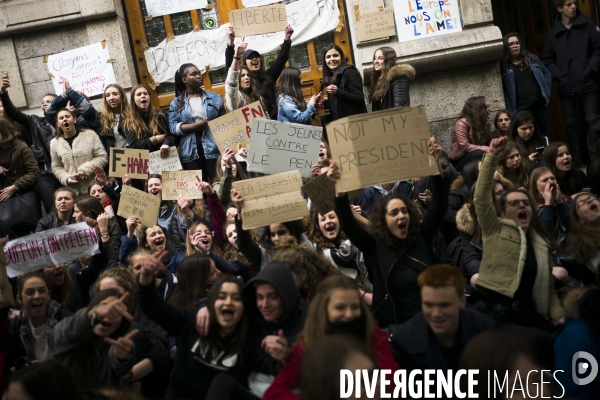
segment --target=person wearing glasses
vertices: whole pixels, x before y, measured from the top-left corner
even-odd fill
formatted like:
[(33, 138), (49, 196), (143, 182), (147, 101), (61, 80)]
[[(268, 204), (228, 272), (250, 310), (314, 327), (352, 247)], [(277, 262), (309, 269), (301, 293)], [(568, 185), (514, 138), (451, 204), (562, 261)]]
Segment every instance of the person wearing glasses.
[(513, 115), (521, 111), (528, 111), (532, 113), (539, 125), (543, 135), (548, 136), (548, 105), (550, 100), (552, 85), (552, 77), (549, 71), (535, 54), (531, 53), (524, 47), (522, 39), (515, 31), (503, 36), (504, 51), (503, 58), (501, 63), (503, 86), (506, 107)]
[(550, 321), (562, 324), (564, 320), (564, 312), (554, 288), (552, 272), (553, 268), (551, 253), (556, 247), (555, 241), (547, 234), (539, 215), (532, 210), (533, 202), (528, 192), (517, 189), (505, 191), (500, 198), (498, 214), (495, 209), (492, 189), (496, 168), (507, 139), (503, 137), (493, 140), (490, 144), (490, 151), (483, 160), (475, 190), (474, 201), (475, 210), (482, 233), (483, 245), (483, 253), (478, 277), (475, 281), (475, 285), (485, 298), (489, 313), (499, 326), (510, 324), (534, 329), (520, 329), (519, 332), (526, 336), (539, 338), (549, 346), (551, 339), (542, 334), (553, 332), (556, 328)]
[(600, 201), (596, 195), (588, 192), (582, 192), (574, 196), (570, 210), (571, 218), (570, 223), (571, 229), (567, 237), (567, 243), (572, 252), (574, 260), (582, 267), (573, 269), (573, 276), (582, 281), (583, 285), (590, 285), (594, 284), (600, 264)]

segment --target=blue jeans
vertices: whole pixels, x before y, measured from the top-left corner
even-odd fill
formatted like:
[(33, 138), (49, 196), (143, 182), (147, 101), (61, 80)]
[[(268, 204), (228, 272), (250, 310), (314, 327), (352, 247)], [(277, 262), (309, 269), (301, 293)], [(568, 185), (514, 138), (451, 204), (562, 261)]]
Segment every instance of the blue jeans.
[[(582, 163), (579, 145), (579, 134), (577, 124), (576, 94), (572, 96), (560, 96), (559, 98), (562, 112), (565, 120), (567, 137), (568, 141), (569, 149), (572, 155), (574, 165)], [(597, 91), (578, 94), (584, 109), (585, 117), (588, 123), (587, 142), (589, 154), (591, 159), (595, 153), (597, 143), (600, 136), (600, 121), (598, 113), (598, 108)]]

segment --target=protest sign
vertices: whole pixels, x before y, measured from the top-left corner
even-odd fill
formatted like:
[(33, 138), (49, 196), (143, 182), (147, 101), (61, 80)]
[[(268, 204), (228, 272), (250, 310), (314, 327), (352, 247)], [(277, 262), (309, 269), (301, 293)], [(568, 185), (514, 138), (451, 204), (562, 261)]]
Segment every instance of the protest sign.
[[(334, 199), (336, 195), (336, 185), (328, 178), (326, 174), (322, 174), (302, 186), (302, 189), (306, 195), (310, 198), (313, 207), (317, 210), (319, 214), (323, 215), (335, 209)], [(347, 193), (349, 200), (363, 193), (365, 189), (358, 189)]]
[(310, 177), (313, 166), (317, 164), (319, 149), (323, 128), (319, 127), (255, 118), (252, 125), (252, 135), (248, 152), (248, 170), (254, 172), (260, 172), (269, 174), (281, 172), (298, 170), (303, 177)]
[(252, 229), (272, 224), (301, 219), (309, 214), (306, 202), (301, 194), (302, 178), (298, 172), (294, 171), (234, 182), (232, 187), (241, 192), (244, 198), (244, 204), (241, 212), (242, 218), (242, 225), (244, 229)]
[[(207, 66), (213, 71), (225, 65), (224, 55), (228, 41), (227, 30), (230, 24), (223, 24), (216, 29), (195, 31), (182, 35), (178, 35), (172, 40), (164, 40), (160, 44), (145, 51), (144, 54), (148, 70), (155, 82), (173, 82), (174, 74), (182, 63), (194, 63), (204, 74)], [(340, 12), (336, 0), (298, 0), (285, 6), (288, 22), (294, 29), (293, 41), (295, 46), (301, 44), (333, 30), (338, 26), (340, 19)], [(248, 48), (263, 54), (278, 50), (286, 34), (282, 31), (276, 33), (246, 36), (244, 41), (248, 43)], [(242, 36), (236, 31), (237, 38), (235, 43), (241, 43)]]
[(160, 150), (153, 152), (149, 152), (149, 163), (148, 174), (156, 174), (160, 175), (164, 171), (178, 171), (183, 169), (178, 155), (177, 148), (173, 146), (169, 148), (169, 153), (167, 157), (163, 158), (160, 155)]
[(117, 83), (114, 72), (108, 49), (105, 42), (87, 46), (48, 56), (47, 68), (53, 83), (55, 91), (58, 95), (63, 94), (62, 81), (59, 77), (66, 77), (70, 85), (74, 90), (79, 91), (90, 97), (96, 95), (103, 94), (105, 87), (110, 84)]
[(136, 216), (143, 225), (149, 227), (156, 225), (158, 219), (161, 199), (150, 194), (139, 190), (127, 185), (123, 185), (121, 193), (117, 215), (126, 219), (130, 216)]
[(360, 11), (357, 10), (355, 15), (356, 19), (356, 25), (358, 40), (358, 42), (362, 42), (376, 39), (385, 38), (396, 35), (396, 29), (393, 9), (380, 7), (382, 8), (376, 10)]
[(280, 0), (242, 0), (242, 4), (247, 8), (262, 6), (263, 6), (275, 3), (279, 1)]
[(196, 188), (197, 177), (202, 180), (202, 170), (190, 170), (186, 171), (162, 171), (162, 200), (177, 200), (178, 196), (181, 196), (187, 199), (200, 199), (204, 197), (202, 191)]
[(259, 34), (263, 34), (281, 31), (285, 29), (288, 23), (285, 5), (278, 4), (272, 5), (234, 10), (229, 11), (229, 17), (230, 23), (234, 28), (237, 36), (249, 36)]
[(16, 239), (9, 242), (3, 247), (7, 262), (6, 268), (8, 276), (12, 278), (32, 271), (96, 254), (100, 251), (98, 245), (99, 240), (96, 230), (84, 222), (44, 231)]
[(340, 169), (341, 176), (336, 185), (338, 191), (345, 192), (364, 187), (432, 175), (439, 174), (437, 163), (434, 158), (429, 156), (428, 141), (431, 136), (424, 106), (398, 108), (372, 113), (343, 118), (327, 124), (327, 129), (332, 159), (336, 161)]
[(145, 0), (147, 14), (153, 17), (164, 16), (162, 15), (173, 14), (198, 9), (205, 9), (208, 3), (207, 0)]
[(231, 112), (221, 117), (208, 122), (209, 127), (219, 150), (222, 154), (228, 148), (237, 153), (237, 147), (239, 143), (243, 148), (248, 148), (247, 139), (250, 138), (253, 118), (265, 118), (265, 113), (259, 101), (253, 103)]
[(400, 42), (439, 36), (462, 31), (462, 27), (460, 18), (459, 1), (455, 0), (450, 1), (446, 0), (425, 1), (421, 0), (393, 0), (393, 6), (398, 38)]
[(148, 179), (149, 161), (149, 150), (117, 148), (110, 148), (109, 159), (109, 177), (122, 177), (126, 174), (133, 179)]

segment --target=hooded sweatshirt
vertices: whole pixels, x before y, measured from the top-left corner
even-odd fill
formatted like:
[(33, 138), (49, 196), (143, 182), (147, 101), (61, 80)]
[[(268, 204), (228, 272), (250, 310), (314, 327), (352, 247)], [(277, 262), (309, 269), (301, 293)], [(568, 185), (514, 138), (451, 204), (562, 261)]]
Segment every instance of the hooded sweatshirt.
[[(259, 333), (261, 338), (271, 335), (278, 335), (279, 330), (282, 330), (290, 348), (292, 347), (296, 334), (302, 330), (307, 310), (307, 305), (302, 299), (296, 287), (292, 273), (286, 264), (276, 261), (270, 261), (257, 275), (246, 283), (243, 294), (251, 317), (255, 324), (255, 328)], [(280, 296), (283, 309), (282, 315), (277, 322), (267, 322), (257, 307), (255, 283), (269, 283), (274, 287)], [(275, 375), (271, 374), (273, 360), (267, 353), (263, 351), (265, 360), (255, 364), (259, 367), (252, 371), (249, 380), (250, 389), (257, 396), (261, 397), (274, 379)], [(262, 368), (268, 364), (271, 368)], [(279, 368), (284, 366), (280, 362)]]

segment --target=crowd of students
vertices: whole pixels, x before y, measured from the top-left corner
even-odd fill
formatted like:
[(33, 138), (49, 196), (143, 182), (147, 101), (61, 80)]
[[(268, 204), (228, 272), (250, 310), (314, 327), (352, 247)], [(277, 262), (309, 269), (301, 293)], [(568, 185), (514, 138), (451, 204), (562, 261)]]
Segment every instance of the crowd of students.
[[(175, 75), (176, 94), (167, 113), (152, 105), (149, 89), (142, 85), (133, 86), (129, 101), (120, 85), (107, 85), (100, 112), (63, 77), (63, 94), (43, 96), (43, 118), (22, 114), (9, 100), (10, 79), (2, 77), (0, 119), (0, 202), (27, 196), (36, 199), (31, 207), (11, 210), (19, 219), (1, 219), (0, 251), (10, 239), (82, 222), (98, 231), (99, 254), (25, 273), (3, 288), (0, 309), (1, 388), (7, 399), (87, 398), (262, 399), (340, 399), (340, 369), (442, 369), (477, 368), (515, 373), (529, 369), (564, 369), (558, 378), (568, 398), (593, 399), (600, 395), (598, 381), (584, 388), (571, 382), (571, 355), (582, 350), (600, 357), (598, 266), (600, 262), (600, 151), (594, 152), (585, 175), (571, 157), (569, 144), (547, 140), (548, 87), (530, 88), (549, 76), (541, 60), (520, 48), (520, 36), (507, 34), (503, 71), (507, 109), (499, 111), (490, 130), (490, 107), (483, 96), (469, 98), (457, 119), (447, 155), (432, 137), (427, 146), (440, 167), (439, 175), (373, 186), (354, 198), (338, 192), (333, 210), (321, 216), (315, 209), (305, 219), (278, 223), (247, 231), (242, 224), (243, 195), (231, 183), (255, 177), (246, 168), (247, 149), (219, 151), (208, 125), (209, 121), (258, 100), (271, 119), (311, 125), (319, 107), (328, 109), (327, 121), (368, 112), (360, 74), (334, 43), (324, 49), (322, 90), (306, 102), (301, 92), (300, 71), (287, 66), (293, 31), (289, 26), (276, 60), (266, 69), (259, 53), (236, 41), (231, 27), (225, 57), (228, 70), (224, 98), (202, 88), (202, 72), (193, 64), (183, 64)], [(163, 201), (161, 175), (149, 175), (147, 180), (106, 177), (107, 155), (112, 147), (157, 150), (165, 157), (172, 146), (178, 146), (182, 168), (204, 172), (196, 184), (204, 198)], [(410, 65), (396, 65), (396, 53), (389, 47), (380, 47), (373, 56), (373, 75), (367, 98), (373, 111), (410, 106), (409, 85), (416, 73)], [(144, 226), (136, 216), (116, 217), (123, 185), (132, 185), (160, 199), (160, 213), (155, 226)], [(324, 137), (312, 176), (325, 175), (335, 183), (341, 174)], [(483, 395), (491, 383), (482, 381), (476, 390)]]

